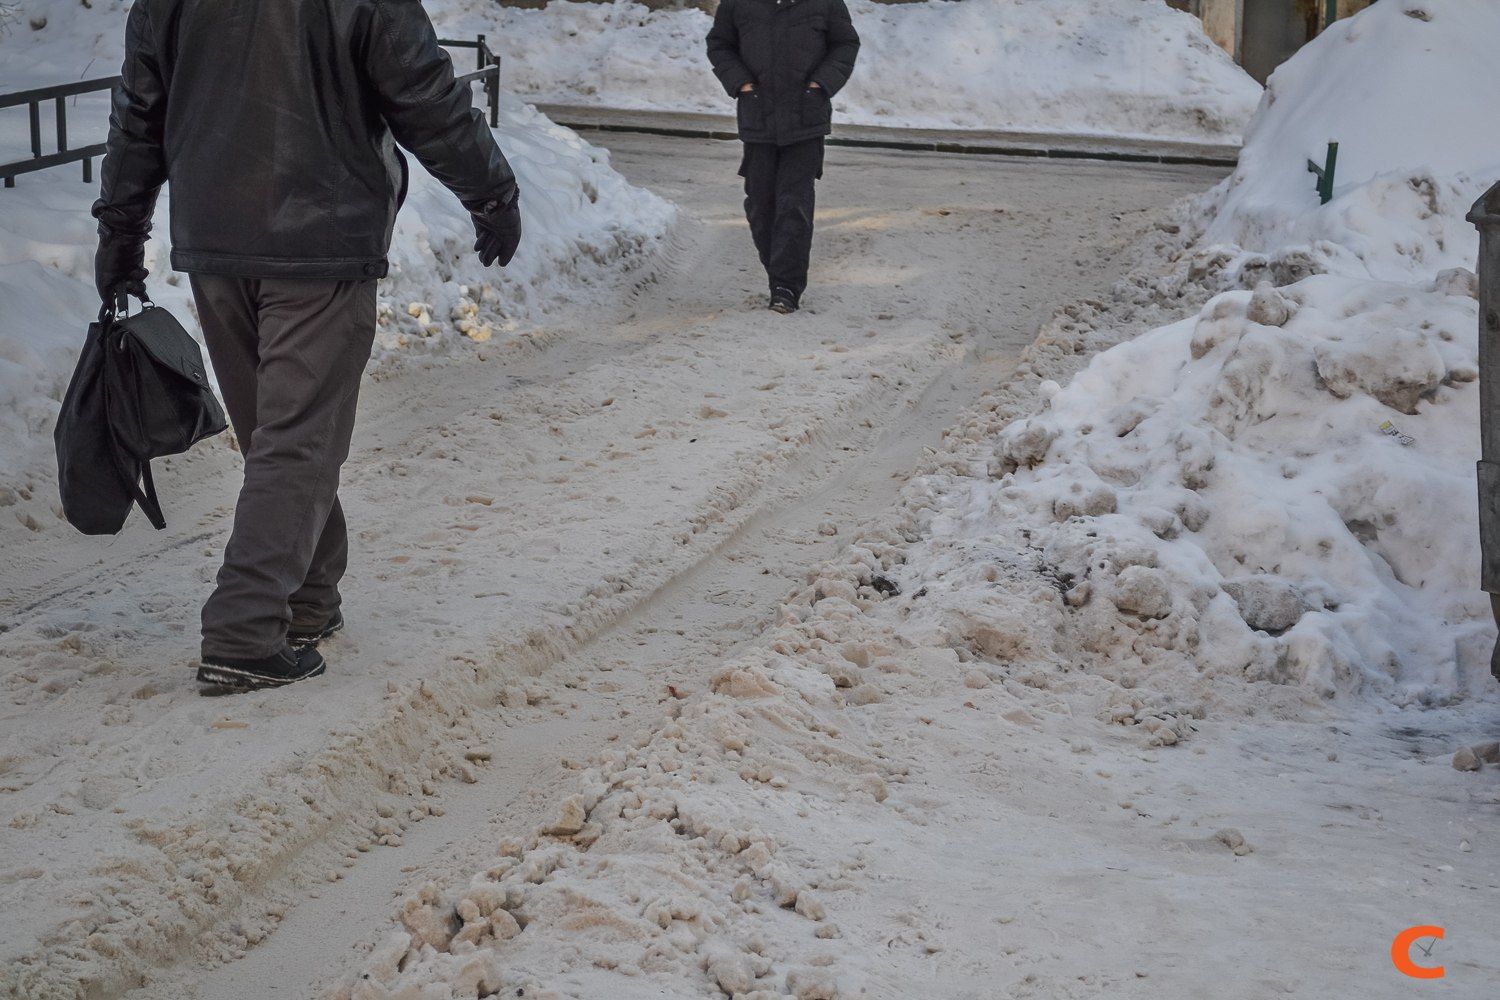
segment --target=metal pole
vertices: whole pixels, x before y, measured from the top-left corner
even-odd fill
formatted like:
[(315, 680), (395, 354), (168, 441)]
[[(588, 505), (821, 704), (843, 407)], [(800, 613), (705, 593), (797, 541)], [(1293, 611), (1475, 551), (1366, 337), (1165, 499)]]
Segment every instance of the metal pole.
[(28, 104), (31, 146), (34, 159), (42, 157), (40, 119), (40, 103), (36, 99)]
[[(1491, 595), (1492, 612), (1500, 626), (1500, 182), (1475, 203), (1467, 218), (1480, 232), (1480, 250), (1478, 263), (1480, 328), (1479, 333), (1481, 455), (1478, 465), (1479, 517), (1482, 589)], [(1500, 643), (1496, 644), (1491, 663), (1492, 674), (1500, 680)]]

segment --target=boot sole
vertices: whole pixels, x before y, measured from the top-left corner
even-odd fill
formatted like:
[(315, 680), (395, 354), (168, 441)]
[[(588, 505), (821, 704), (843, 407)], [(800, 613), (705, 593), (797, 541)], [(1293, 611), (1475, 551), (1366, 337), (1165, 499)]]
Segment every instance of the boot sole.
[(311, 646), (315, 646), (330, 639), (344, 628), (345, 623), (341, 620), (337, 625), (326, 627), (318, 632), (314, 633), (297, 634), (289, 633), (287, 637), (288, 644), (296, 651)]
[(200, 666), (197, 672), (197, 680), (201, 683), (250, 690), (282, 687), (323, 674), (326, 669), (326, 662), (320, 662), (317, 667), (305, 674), (292, 677), (273, 677), (231, 667), (206, 664)]

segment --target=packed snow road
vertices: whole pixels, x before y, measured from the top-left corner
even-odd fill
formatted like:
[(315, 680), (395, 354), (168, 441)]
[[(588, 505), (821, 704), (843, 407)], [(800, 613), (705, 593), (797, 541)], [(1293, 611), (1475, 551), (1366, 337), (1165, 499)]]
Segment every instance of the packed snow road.
[(476, 346), (461, 358), (388, 360), (371, 373), (343, 493), (356, 543), (345, 600), (352, 627), (328, 648), (329, 675), (294, 691), (205, 699), (186, 667), (196, 647), (197, 611), (228, 527), (238, 458), (221, 443), (172, 464), (158, 479), (172, 506), (165, 534), (135, 526), (108, 543), (32, 518), (6, 518), (4, 615), (0, 859), (5, 987), (26, 997), (110, 996), (150, 981), (149, 995), (304, 996), (357, 961), (356, 945), (379, 938), (410, 872), (464, 871), (508, 824), (531, 825), (572, 761), (609, 746), (638, 714), (695, 687), (736, 648), (773, 624), (778, 599), (845, 542), (839, 528), (889, 505), (910, 467), (962, 408), (1005, 374), (1056, 304), (1107, 289), (1134, 234), (1167, 204), (1214, 181), (1215, 171), (830, 149), (810, 293), (799, 316), (769, 315), (740, 213), (735, 144), (616, 135), (604, 139), (622, 172), (686, 210), (668, 254), (595, 300), (577, 302), (518, 344)]

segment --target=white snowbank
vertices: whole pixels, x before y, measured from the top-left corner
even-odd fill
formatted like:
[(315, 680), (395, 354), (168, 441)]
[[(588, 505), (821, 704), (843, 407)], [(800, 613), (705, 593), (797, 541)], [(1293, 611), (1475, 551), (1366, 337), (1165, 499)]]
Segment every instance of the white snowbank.
[[(999, 482), (973, 491), (965, 507), (945, 514), (953, 533), (999, 518), (1022, 517), (1037, 527), (1033, 541), (1070, 589), (1069, 601), (1100, 630), (1121, 632), (1108, 655), (1138, 657), (1146, 646), (1175, 650), (1205, 672), (1301, 684), (1325, 696), (1366, 690), (1404, 702), (1448, 701), (1489, 688), (1488, 651), (1494, 635), (1487, 598), (1478, 588), (1475, 462), (1478, 443), (1476, 282), (1471, 271), (1478, 239), (1462, 217), (1487, 181), (1500, 175), (1500, 135), (1476, 128), (1500, 96), (1500, 69), (1482, 43), (1500, 35), (1500, 10), (1459, 0), (1406, 0), (1379, 4), (1319, 39), (1277, 73), (1249, 135), (1241, 169), (1199, 207), (1214, 216), (1204, 241), (1245, 241), (1204, 247), (1200, 254), (1230, 290), (1208, 302), (1199, 315), (1106, 351), (1034, 416), (1009, 426), (998, 443)], [(1305, 164), (1312, 137), (1341, 139), (1348, 160), (1333, 203), (1320, 208)]]
[[(1205, 240), (1267, 253), (1288, 245), (1326, 241), (1352, 253), (1377, 277), (1405, 277), (1448, 267), (1473, 265), (1476, 236), (1462, 212), (1500, 172), (1500, 144), (1489, 122), (1500, 103), (1500, 78), (1492, 48), (1500, 33), (1500, 4), (1455, 0), (1397, 0), (1377, 4), (1359, 16), (1339, 22), (1275, 72), (1248, 133), (1238, 169), (1217, 196), (1222, 200)], [(1307, 161), (1323, 162), (1327, 141), (1340, 142), (1334, 204), (1321, 209)]]
[(608, 151), (592, 145), (513, 97), (501, 101), (501, 120), (496, 136), (516, 172), (520, 187), (524, 237), (516, 258), (504, 269), (482, 267), (473, 251), (473, 223), (459, 202), (425, 171), (413, 164), (411, 189), (396, 226), (391, 253), (392, 272), (382, 286), (380, 346), (386, 350), (421, 345), (428, 349), (450, 350), (458, 333), (478, 342), (536, 320), (548, 310), (586, 293), (583, 288), (612, 274), (619, 266), (641, 262), (658, 249), (675, 217), (676, 208), (648, 190), (630, 185), (610, 164)]
[[(856, 75), (834, 103), (841, 122), (938, 128), (1015, 128), (1027, 130), (1237, 140), (1260, 95), (1260, 87), (1206, 37), (1198, 20), (1154, 0), (976, 0), (893, 5), (851, 0), (850, 8), (863, 43)], [(486, 31), (503, 58), (507, 84), (536, 101), (684, 111), (733, 113), (703, 54), (710, 17), (697, 9), (653, 11), (629, 0), (609, 4), (554, 2), (539, 10), (501, 8), (486, 0), (443, 0), (433, 5), (434, 16), (449, 35)]]
[[(608, 154), (511, 97), (504, 98), (497, 137), (519, 177), (525, 238), (515, 260), (506, 270), (482, 268), (472, 250), (473, 224), (458, 202), (413, 161), (410, 194), (396, 225), (390, 278), (382, 283), (377, 355), (394, 350), (452, 351), (465, 337), (480, 342), (512, 331), (620, 269), (648, 258), (669, 230), (676, 209), (651, 192), (631, 186), (610, 166)], [(98, 187), (82, 183), (74, 165), (24, 176), (0, 197), (0, 465), (7, 479), (47, 460), (52, 424), (86, 328), (98, 308), (93, 286), (92, 257), (96, 239), (89, 209)], [(116, 72), (122, 53), (124, 4), (109, 2), (89, 11), (73, 3), (33, 3), (22, 5), (22, 22), (0, 39), (5, 87), (26, 87)], [(187, 279), (169, 267), (169, 190), (158, 207), (154, 237), (147, 245), (153, 299), (195, 329)], [(95, 141), (106, 129), (102, 104), (94, 116), (73, 110), (74, 142)], [(48, 26), (33, 32), (26, 21), (46, 15)], [(24, 109), (6, 114), (26, 119)]]

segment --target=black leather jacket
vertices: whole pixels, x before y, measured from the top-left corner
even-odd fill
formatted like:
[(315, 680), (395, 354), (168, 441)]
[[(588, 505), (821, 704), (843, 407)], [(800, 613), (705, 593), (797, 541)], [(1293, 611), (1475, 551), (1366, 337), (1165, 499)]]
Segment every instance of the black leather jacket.
[(515, 179), (467, 85), (459, 85), (419, 0), (136, 0), (128, 19), (122, 84), (116, 89), (95, 214), (104, 236), (145, 237), (162, 183), (170, 183), (172, 263), (178, 270), (248, 277), (374, 278), (384, 276), (395, 215), (405, 192), (406, 168), (393, 137), (472, 210), (513, 194)]
[[(831, 98), (844, 86), (852, 72), (860, 44), (844, 0), (721, 0), (707, 40), (707, 53), (715, 73), (729, 94), (736, 99), (740, 138), (746, 142), (786, 145), (831, 133)], [(755, 84), (755, 91), (741, 95), (740, 88), (747, 83)]]

